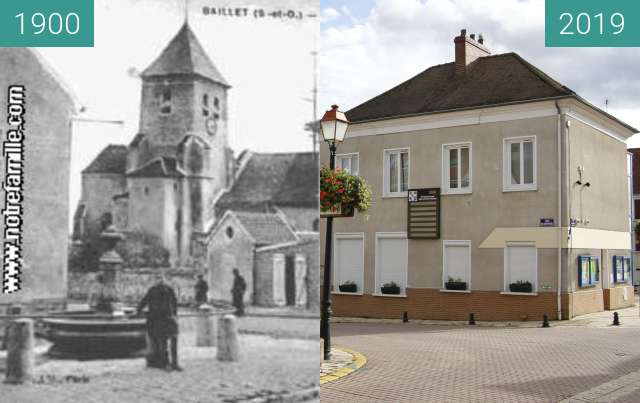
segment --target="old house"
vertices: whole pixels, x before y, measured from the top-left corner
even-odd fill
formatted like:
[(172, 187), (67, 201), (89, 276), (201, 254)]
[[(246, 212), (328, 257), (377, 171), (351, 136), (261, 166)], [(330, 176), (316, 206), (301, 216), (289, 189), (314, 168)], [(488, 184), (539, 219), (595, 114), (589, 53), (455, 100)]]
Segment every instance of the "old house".
[[(24, 111), (24, 182), (22, 207), (23, 265), (21, 290), (11, 294), (0, 294), (0, 304), (21, 304), (37, 308), (48, 309), (63, 305), (66, 294), (69, 197), (70, 153), (72, 118), (78, 111), (79, 105), (72, 94), (50, 66), (35, 50), (24, 48), (0, 48), (0, 88), (3, 94), (0, 98), (0, 109), (6, 113), (8, 104), (7, 88), (12, 85), (25, 86)], [(4, 138), (8, 129), (7, 119), (1, 119), (0, 134)], [(1, 172), (5, 172), (5, 158), (2, 158)]]
[[(347, 112), (351, 125), (345, 142), (338, 147), (337, 166), (363, 176), (373, 188), (373, 204), (368, 214), (334, 220), (333, 305), (334, 315), (400, 318), (405, 310), (411, 318), (464, 320), (473, 312), (478, 320), (540, 320), (545, 314), (552, 318), (570, 318), (576, 315), (631, 305), (633, 301), (629, 263), (631, 245), (626, 140), (638, 131), (593, 105), (516, 54), (512, 53), (492, 55), (482, 37), (468, 36), (465, 30), (453, 41), (454, 62), (434, 66)], [(338, 286), (349, 280), (357, 284), (357, 293), (341, 293)], [(383, 293), (381, 288), (392, 281), (399, 286), (399, 294)], [(323, 147), (323, 162), (327, 163), (327, 152)]]

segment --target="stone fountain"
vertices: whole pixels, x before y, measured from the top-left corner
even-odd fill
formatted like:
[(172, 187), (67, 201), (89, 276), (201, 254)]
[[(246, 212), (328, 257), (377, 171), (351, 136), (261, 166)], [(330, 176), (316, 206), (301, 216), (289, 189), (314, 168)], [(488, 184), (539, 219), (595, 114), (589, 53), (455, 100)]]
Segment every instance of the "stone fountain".
[(60, 358), (94, 359), (103, 358), (124, 358), (144, 355), (146, 344), (146, 320), (135, 315), (135, 309), (125, 309), (121, 304), (116, 286), (119, 274), (123, 267), (123, 260), (115, 250), (115, 246), (123, 237), (114, 226), (110, 226), (100, 235), (108, 249), (99, 260), (100, 278), (97, 291), (88, 310), (70, 310), (50, 313), (51, 317), (43, 320), (44, 331), (43, 337), (53, 343), (48, 355)]

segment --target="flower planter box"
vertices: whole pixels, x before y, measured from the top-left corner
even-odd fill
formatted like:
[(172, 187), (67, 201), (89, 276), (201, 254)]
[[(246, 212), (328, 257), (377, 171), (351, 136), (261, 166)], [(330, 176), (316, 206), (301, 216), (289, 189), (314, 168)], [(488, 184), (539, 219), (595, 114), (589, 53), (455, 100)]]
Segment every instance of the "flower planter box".
[(328, 210), (321, 210), (320, 214), (322, 218), (333, 217), (354, 217), (354, 208), (351, 206), (341, 205), (343, 206), (335, 206)]
[(341, 284), (343, 285), (339, 285), (339, 288), (340, 292), (353, 293), (357, 292), (357, 284)]
[(510, 291), (512, 292), (531, 293), (533, 289), (532, 284), (529, 282), (518, 282), (516, 283), (511, 283), (509, 286)]
[(392, 286), (382, 286), (381, 288), (381, 292), (382, 294), (386, 294), (399, 295), (400, 293), (400, 287), (396, 285)]
[(446, 282), (445, 284), (445, 288), (448, 290), (467, 290), (467, 283), (465, 282)]

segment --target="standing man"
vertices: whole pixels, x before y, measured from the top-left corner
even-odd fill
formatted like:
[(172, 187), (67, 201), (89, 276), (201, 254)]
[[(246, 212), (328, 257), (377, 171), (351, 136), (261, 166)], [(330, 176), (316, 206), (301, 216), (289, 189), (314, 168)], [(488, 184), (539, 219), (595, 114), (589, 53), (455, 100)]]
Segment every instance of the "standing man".
[(198, 280), (194, 286), (195, 290), (195, 301), (198, 307), (199, 306), (207, 302), (207, 293), (209, 288), (207, 282), (203, 278), (202, 273), (197, 275)]
[(244, 279), (240, 274), (237, 268), (233, 269), (234, 279), (232, 290), (233, 304), (236, 309), (236, 316), (244, 316), (244, 293), (246, 290), (246, 283)]
[[(151, 356), (147, 356), (147, 367), (163, 368), (168, 371), (173, 370), (182, 371), (182, 368), (178, 365), (177, 356), (177, 336), (178, 332), (177, 315), (177, 299), (174, 291), (165, 281), (163, 272), (159, 271), (155, 277), (156, 283), (148, 291), (138, 305), (137, 310), (139, 315), (144, 307), (148, 305), (147, 322), (147, 329), (151, 345)], [(167, 353), (167, 341), (171, 340), (171, 363)]]

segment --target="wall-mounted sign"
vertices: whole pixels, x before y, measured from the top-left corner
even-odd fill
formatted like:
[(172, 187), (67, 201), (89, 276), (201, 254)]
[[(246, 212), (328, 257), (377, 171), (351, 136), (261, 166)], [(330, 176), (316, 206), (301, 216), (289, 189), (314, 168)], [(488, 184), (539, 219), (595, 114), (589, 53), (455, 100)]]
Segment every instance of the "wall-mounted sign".
[(540, 218), (540, 226), (545, 227), (553, 227), (554, 225), (554, 219), (552, 218)]
[(408, 238), (434, 239), (440, 239), (440, 188), (425, 188), (423, 189), (409, 189), (408, 193), (407, 226), (407, 234)]

